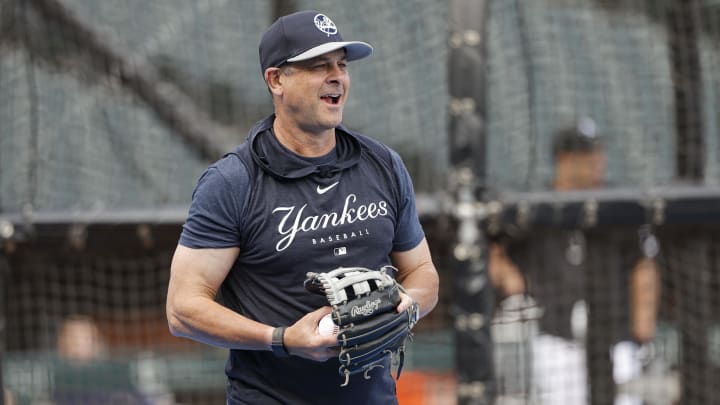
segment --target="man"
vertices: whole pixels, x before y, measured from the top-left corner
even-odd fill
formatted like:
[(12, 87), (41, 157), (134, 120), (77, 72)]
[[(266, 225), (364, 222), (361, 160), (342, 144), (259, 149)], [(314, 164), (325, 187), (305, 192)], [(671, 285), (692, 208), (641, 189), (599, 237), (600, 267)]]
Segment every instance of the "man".
[(160, 396), (153, 398), (150, 392), (146, 392), (133, 381), (128, 363), (108, 356), (106, 342), (95, 320), (85, 315), (73, 315), (63, 320), (59, 326), (56, 340), (58, 356), (54, 365), (56, 371), (53, 375), (51, 401), (57, 405), (84, 404), (88, 405), (121, 403), (131, 405), (142, 405), (161, 402)]
[[(550, 302), (542, 302), (545, 315), (541, 320), (543, 330), (568, 339), (573, 339), (570, 311), (576, 302), (584, 298), (582, 272), (577, 269), (577, 264), (568, 259), (568, 255), (563, 255), (562, 263), (546, 266), (555, 270), (550, 273), (543, 266), (528, 266), (521, 271), (512, 258), (504, 241), (498, 240), (491, 244), (489, 250), (489, 271), (492, 284), (498, 290), (500, 299), (511, 297), (529, 292), (533, 296)], [(552, 189), (558, 191), (595, 189), (603, 186), (607, 162), (605, 152), (596, 134), (594, 121), (588, 118), (579, 121), (578, 125), (560, 130), (554, 137), (551, 151), (554, 164)], [(585, 241), (578, 240), (579, 234), (572, 232), (569, 245), (577, 247)], [(547, 246), (543, 249), (539, 249), (541, 253), (551, 247)], [(557, 289), (562, 289), (562, 295), (558, 295)], [(556, 307), (547, 308), (548, 304)], [(545, 240), (544, 244), (551, 243)]]
[[(624, 340), (630, 339), (639, 343), (648, 342), (654, 337), (658, 307), (659, 289), (658, 269), (655, 261), (639, 249), (628, 248), (627, 260), (619, 263), (617, 271), (604, 273), (598, 276), (604, 284), (591, 286), (601, 291), (601, 295), (588, 293), (586, 287), (590, 283), (599, 284), (598, 277), (589, 282), (587, 270), (582, 266), (587, 253), (585, 238), (580, 231), (572, 231), (566, 239), (543, 234), (541, 238), (530, 241), (513, 241), (510, 247), (501, 242), (492, 243), (489, 254), (489, 270), (493, 284), (501, 297), (514, 297), (508, 303), (528, 304), (528, 300), (516, 299), (527, 292), (542, 308), (542, 316), (539, 320), (540, 335), (533, 339), (533, 362), (536, 391), (542, 403), (585, 403), (587, 393), (586, 356), (584, 344), (587, 305), (595, 308), (590, 327), (594, 335), (600, 329), (602, 344), (607, 344), (609, 348), (598, 355), (588, 353), (593, 359), (591, 380), (597, 380), (597, 374), (607, 371), (597, 362), (610, 363), (610, 357), (606, 355), (613, 343), (620, 341), (613, 348), (613, 363), (605, 367), (612, 373), (614, 368), (617, 383), (625, 382), (639, 372), (634, 345)], [(592, 119), (584, 118), (576, 126), (562, 130), (555, 136), (552, 151), (555, 167), (552, 185), (554, 190), (559, 191), (596, 189), (605, 186), (607, 155)], [(609, 296), (606, 285), (627, 286), (627, 297), (620, 296), (630, 309), (629, 327), (618, 327), (619, 331), (608, 332), (613, 314), (596, 300)], [(636, 403), (619, 395), (616, 404)]]
[(341, 125), (350, 83), (347, 63), (371, 55), (372, 47), (365, 42), (345, 41), (329, 17), (314, 11), (304, 11), (278, 18), (263, 35), (259, 48), (261, 67), (276, 113), (254, 125), (245, 143), (207, 169), (199, 181), (172, 264), (166, 312), (172, 333), (231, 350), (226, 368), (228, 404), (341, 404), (397, 404), (389, 357), (365, 379), (361, 374), (352, 376), (347, 386), (341, 387), (336, 337), (316, 334), (318, 321), (331, 311), (323, 297), (306, 291), (302, 285), (307, 272), (326, 272), (338, 267), (358, 266), (376, 269), (389, 263), (398, 268), (397, 280), (407, 289), (397, 309), (399, 313), (417, 301), (421, 318), (433, 309), (438, 300), (438, 276), (416, 212), (412, 182), (399, 156), (389, 148)]

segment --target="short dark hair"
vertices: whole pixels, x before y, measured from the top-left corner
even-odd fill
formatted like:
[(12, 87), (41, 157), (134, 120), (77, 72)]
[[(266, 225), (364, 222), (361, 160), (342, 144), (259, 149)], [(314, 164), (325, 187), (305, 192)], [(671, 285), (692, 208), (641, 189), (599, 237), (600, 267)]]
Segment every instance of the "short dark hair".
[(564, 128), (558, 131), (554, 137), (552, 146), (553, 156), (566, 152), (577, 152), (586, 153), (596, 151), (602, 149), (602, 137), (595, 132), (595, 123), (590, 119), (586, 119), (577, 125)]

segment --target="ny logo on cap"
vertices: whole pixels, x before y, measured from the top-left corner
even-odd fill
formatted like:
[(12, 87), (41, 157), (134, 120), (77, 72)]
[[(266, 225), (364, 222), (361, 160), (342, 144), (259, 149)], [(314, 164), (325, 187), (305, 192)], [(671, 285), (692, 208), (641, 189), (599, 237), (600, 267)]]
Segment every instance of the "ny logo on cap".
[(317, 14), (314, 18), (314, 22), (316, 27), (322, 32), (327, 34), (327, 36), (333, 35), (337, 34), (337, 28), (334, 22), (328, 17), (323, 14)]

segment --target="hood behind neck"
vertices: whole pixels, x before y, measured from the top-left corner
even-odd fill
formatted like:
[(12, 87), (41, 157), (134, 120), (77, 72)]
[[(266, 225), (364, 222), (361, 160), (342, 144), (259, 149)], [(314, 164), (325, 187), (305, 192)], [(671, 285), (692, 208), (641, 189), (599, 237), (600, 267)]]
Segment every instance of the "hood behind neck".
[(342, 125), (337, 127), (335, 133), (336, 138), (335, 159), (319, 158), (307, 158), (296, 154), (284, 147), (277, 139), (272, 129), (275, 118), (274, 114), (257, 123), (251, 130), (247, 140), (252, 158), (264, 171), (276, 178), (286, 180), (297, 179), (316, 174), (325, 177), (330, 177), (336, 173), (353, 166), (359, 161), (362, 148), (359, 140)]

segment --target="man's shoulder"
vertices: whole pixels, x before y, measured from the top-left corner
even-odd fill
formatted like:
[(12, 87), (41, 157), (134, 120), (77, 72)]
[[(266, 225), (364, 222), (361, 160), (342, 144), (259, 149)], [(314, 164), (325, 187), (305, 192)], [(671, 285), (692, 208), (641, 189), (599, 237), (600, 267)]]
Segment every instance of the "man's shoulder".
[(233, 182), (239, 180), (244, 180), (248, 178), (251, 165), (251, 158), (247, 150), (247, 142), (243, 142), (232, 151), (227, 153), (210, 166), (208, 170), (215, 170), (228, 181)]
[(383, 158), (387, 163), (392, 164), (393, 155), (397, 154), (391, 147), (374, 138), (348, 128), (344, 126), (340, 126), (339, 129), (353, 137), (362, 145), (364, 149)]

